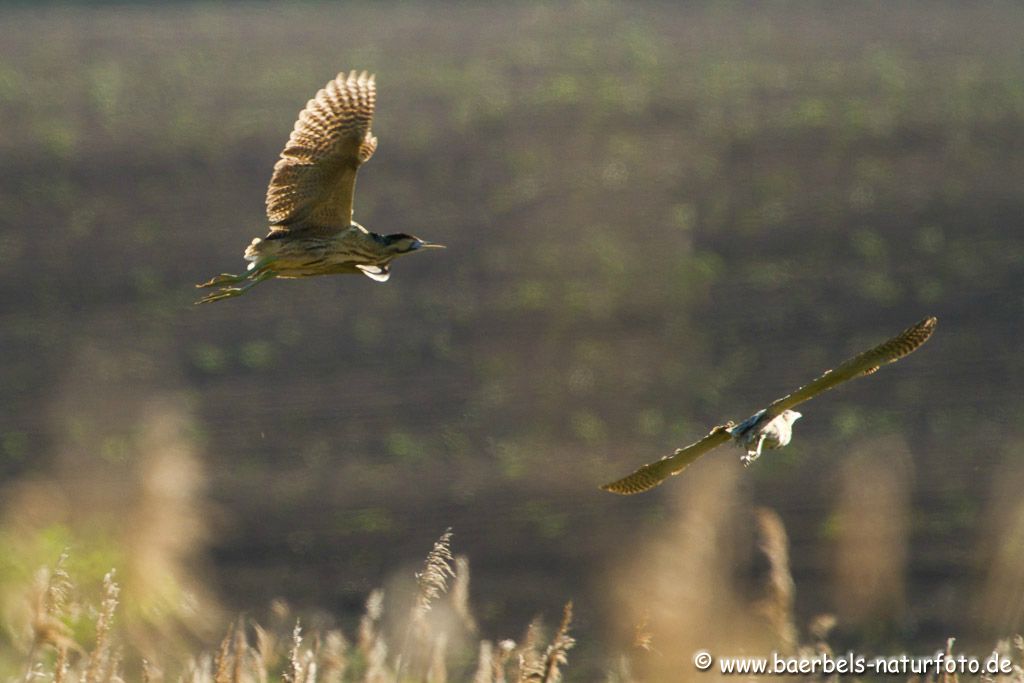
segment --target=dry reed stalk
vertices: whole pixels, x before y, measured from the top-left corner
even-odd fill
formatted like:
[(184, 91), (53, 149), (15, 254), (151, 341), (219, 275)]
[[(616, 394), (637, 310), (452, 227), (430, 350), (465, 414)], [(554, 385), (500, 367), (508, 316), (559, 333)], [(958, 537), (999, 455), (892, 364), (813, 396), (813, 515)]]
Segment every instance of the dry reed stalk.
[(234, 634), (234, 627), (232, 624), (228, 629), (224, 637), (221, 642), (214, 660), (214, 683), (230, 683), (231, 679), (229, 671), (233, 659), (231, 649), (232, 642)]
[(295, 626), (292, 632), (292, 646), (289, 652), (288, 663), (288, 670), (281, 676), (287, 683), (302, 683), (304, 678), (303, 673), (303, 667), (300, 659), (302, 638), (301, 625), (300, 621), (296, 620)]
[(435, 639), (431, 654), (430, 663), (426, 675), (426, 679), (427, 683), (447, 683), (447, 671), (445, 658), (447, 649), (447, 634), (442, 631)]
[(247, 661), (256, 661), (256, 656), (249, 646), (245, 631), (245, 624), (240, 618), (234, 628), (233, 651), (233, 664), (231, 674), (231, 683), (240, 683), (243, 679), (243, 670)]
[(615, 661), (614, 668), (608, 670), (607, 674), (606, 683), (633, 683), (636, 679), (632, 672), (630, 657), (626, 655), (621, 655)]
[(181, 677), (182, 681), (188, 683), (210, 683), (212, 680), (212, 659), (208, 654), (204, 654), (196, 658), (191, 658), (186, 665), (185, 670)]
[(143, 659), (141, 663), (142, 672), (142, 683), (159, 683), (163, 681), (164, 677), (162, 671), (154, 665), (147, 659)]
[(653, 652), (654, 648), (653, 644), (654, 636), (650, 626), (650, 614), (646, 610), (642, 615), (640, 621), (634, 625), (634, 633), (633, 646), (638, 649), (648, 652)]
[[(959, 677), (957, 672), (955, 671), (951, 673), (943, 666), (943, 672), (942, 679), (943, 683), (959, 683)], [(950, 636), (947, 641), (947, 645), (945, 653), (947, 660), (953, 658), (953, 646), (956, 639)]]
[(387, 649), (385, 644), (382, 639), (377, 639), (374, 644), (369, 654), (367, 661), (367, 669), (364, 678), (364, 683), (390, 683), (395, 680), (398, 680), (397, 676), (392, 676), (386, 667)]
[(455, 575), (451, 593), (451, 598), (453, 609), (458, 616), (469, 633), (476, 633), (478, 628), (469, 606), (469, 595), (470, 573), (469, 561), (466, 556), (460, 555), (455, 558)]
[(417, 644), (422, 644), (428, 631), (426, 619), (434, 601), (448, 590), (448, 578), (455, 576), (451, 565), (453, 558), (450, 547), (452, 532), (449, 527), (435, 543), (425, 559), (422, 571), (416, 574), (418, 589), (415, 601), (405, 633), (401, 649), (398, 654), (394, 668), (396, 677), (401, 680), (408, 662), (412, 658), (408, 651), (414, 635)]
[(104, 679), (105, 683), (124, 683), (120, 670), (123, 657), (122, 650), (118, 647), (111, 649), (111, 653), (108, 659)]
[(357, 636), (357, 646), (361, 654), (367, 659), (374, 649), (379, 637), (377, 625), (382, 615), (384, 594), (380, 588), (371, 591), (366, 601), (364, 613), (360, 620)]
[(47, 613), (53, 617), (58, 617), (65, 612), (72, 588), (70, 577), (65, 568), (69, 556), (66, 549), (59, 557), (52, 572), (48, 578), (45, 596)]
[[(982, 590), (972, 609), (976, 629), (985, 634), (1004, 634), (1021, 628), (1024, 623), (1024, 501), (1019, 493), (1024, 489), (1024, 473), (1017, 464), (1001, 466), (992, 476), (992, 485), (985, 515), (987, 531), (978, 549), (985, 576)], [(1024, 445), (1018, 442), (1009, 451)]]
[(759, 508), (756, 512), (758, 536), (758, 548), (766, 560), (769, 568), (762, 597), (754, 608), (765, 617), (773, 632), (775, 643), (780, 650), (789, 653), (794, 651), (798, 644), (798, 637), (793, 618), (793, 609), (795, 598), (795, 583), (791, 574), (788, 550), (788, 538), (783, 522), (777, 513), (767, 508)]
[(518, 667), (517, 682), (522, 683), (542, 680), (544, 673), (543, 661), (539, 651), (539, 645), (541, 626), (539, 618), (535, 618), (529, 625), (522, 644), (517, 651), (517, 663)]
[(106, 680), (111, 671), (109, 667), (111, 656), (110, 634), (113, 623), (114, 613), (118, 604), (119, 586), (114, 580), (114, 570), (110, 570), (103, 579), (104, 595), (96, 625), (96, 644), (94, 649), (90, 654), (85, 676), (85, 683), (101, 683)]
[(252, 657), (256, 671), (257, 679), (260, 683), (265, 683), (268, 679), (268, 671), (272, 668), (276, 658), (276, 638), (269, 632), (257, 624), (253, 624), (255, 635), (256, 645)]
[(813, 641), (811, 645), (813, 652), (821, 654), (833, 655), (831, 646), (827, 642), (828, 637), (837, 624), (837, 619), (834, 615), (825, 613), (818, 615), (812, 618), (808, 626), (808, 631)]
[(315, 683), (317, 674), (317, 663), (308, 650), (303, 657), (305, 661), (303, 667), (301, 683)]
[(64, 568), (69, 554), (65, 551), (61, 554), (52, 570), (45, 567), (36, 572), (33, 589), (31, 626), (32, 638), (27, 658), (27, 667), (23, 680), (27, 683), (35, 676), (35, 658), (40, 648), (48, 645), (54, 647), (60, 655), (61, 651), (66, 665), (67, 650), (79, 648), (71, 637), (71, 631), (62, 620), (66, 612), (68, 600), (72, 589), (72, 584), (69, 576)]
[(498, 645), (498, 654), (494, 661), (493, 673), (494, 679), (494, 683), (506, 683), (507, 677), (506, 672), (508, 664), (516, 650), (516, 643), (510, 639), (502, 640)]
[(67, 649), (60, 646), (57, 650), (57, 656), (54, 665), (53, 683), (64, 683), (66, 677), (68, 672)]
[(349, 646), (341, 630), (331, 630), (324, 637), (322, 647), (318, 650), (319, 659), (322, 665), (321, 676), (323, 683), (341, 683), (348, 665), (347, 653)]
[(418, 586), (418, 591), (412, 615), (412, 622), (418, 627), (422, 627), (427, 614), (430, 610), (434, 600), (447, 591), (447, 581), (449, 577), (455, 578), (455, 574), (451, 566), (453, 558), (450, 548), (452, 533), (450, 527), (440, 537), (426, 557), (423, 570), (416, 575)]
[(906, 581), (908, 573), (912, 516), (910, 492), (913, 488), (913, 464), (909, 446), (903, 438), (891, 435), (871, 438), (863, 443), (842, 462), (841, 469), (841, 487), (836, 499), (834, 515), (837, 531), (833, 575), (836, 614), (846, 628), (869, 628), (874, 632), (891, 631), (906, 619)]
[(556, 683), (561, 680), (561, 673), (559, 667), (568, 664), (567, 653), (574, 646), (576, 641), (569, 634), (569, 630), (572, 620), (572, 612), (573, 604), (570, 600), (564, 607), (562, 620), (556, 633), (545, 653), (543, 683)]
[(477, 663), (477, 668), (474, 674), (473, 683), (494, 683), (494, 672), (493, 647), (490, 641), (482, 640), (479, 645), (479, 649)]

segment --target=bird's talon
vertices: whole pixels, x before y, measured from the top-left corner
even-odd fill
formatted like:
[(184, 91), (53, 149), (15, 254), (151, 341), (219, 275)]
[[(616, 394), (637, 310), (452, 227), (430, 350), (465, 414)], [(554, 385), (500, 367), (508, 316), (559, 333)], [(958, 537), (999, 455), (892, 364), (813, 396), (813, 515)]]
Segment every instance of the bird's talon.
[(199, 304), (208, 303), (241, 295), (245, 290), (245, 288), (225, 288), (208, 295), (195, 302), (195, 304)]
[(248, 276), (241, 276), (229, 273), (223, 273), (202, 284), (195, 285), (198, 288), (206, 288), (224, 284), (234, 284), (243, 281)]
[[(264, 280), (272, 278), (276, 274), (272, 271), (264, 270), (256, 274), (251, 274), (248, 276), (230, 276), (233, 282), (244, 282), (248, 280), (246, 284), (240, 287), (223, 287), (218, 291), (208, 295), (195, 302), (197, 304), (208, 303), (241, 295)], [(215, 281), (221, 278), (214, 278)]]

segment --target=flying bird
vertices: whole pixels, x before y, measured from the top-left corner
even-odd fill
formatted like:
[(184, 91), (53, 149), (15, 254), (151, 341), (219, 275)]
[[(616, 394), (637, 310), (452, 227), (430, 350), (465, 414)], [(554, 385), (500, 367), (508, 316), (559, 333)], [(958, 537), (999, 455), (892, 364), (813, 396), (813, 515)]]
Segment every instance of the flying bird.
[(240, 275), (225, 273), (197, 286), (222, 288), (195, 303), (207, 303), (241, 295), (264, 280), (275, 278), (297, 278), (329, 274), (363, 274), (378, 282), (389, 280), (391, 262), (397, 257), (422, 249), (443, 247), (404, 233), (383, 235), (371, 232), (352, 220), (356, 174), (360, 166), (371, 158), (377, 146), (377, 139), (370, 130), (376, 99), (375, 76), (353, 71), (348, 74), (341, 73), (316, 94), (301, 113), (274, 169), (267, 193), (266, 207), (270, 230), (266, 237), (254, 239), (243, 254), (249, 263), (246, 272)]
[(714, 427), (707, 436), (653, 463), (647, 464), (626, 477), (600, 487), (606, 491), (626, 495), (644, 492), (660, 484), (671, 475), (676, 475), (702, 455), (731, 439), (746, 451), (741, 460), (747, 467), (761, 455), (763, 449), (776, 449), (787, 445), (792, 440), (793, 424), (803, 415), (792, 408), (848, 380), (874, 373), (883, 365), (894, 362), (913, 352), (929, 339), (937, 324), (937, 318), (929, 317), (888, 340), (848, 360), (786, 396), (782, 397), (737, 425), (731, 421)]

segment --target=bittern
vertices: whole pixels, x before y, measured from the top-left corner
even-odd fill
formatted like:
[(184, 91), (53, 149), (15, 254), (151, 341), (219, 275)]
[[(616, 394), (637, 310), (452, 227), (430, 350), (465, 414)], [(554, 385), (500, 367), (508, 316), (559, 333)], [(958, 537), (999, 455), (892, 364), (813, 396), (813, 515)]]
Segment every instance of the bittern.
[(266, 207), (271, 232), (263, 239), (255, 238), (243, 254), (249, 263), (246, 272), (240, 275), (225, 273), (197, 286), (222, 288), (195, 303), (206, 303), (241, 295), (259, 283), (272, 278), (298, 278), (330, 274), (363, 274), (378, 282), (388, 281), (391, 262), (398, 257), (421, 249), (443, 247), (404, 233), (383, 235), (372, 232), (353, 221), (353, 199), (357, 170), (371, 158), (377, 146), (377, 138), (370, 132), (376, 97), (375, 76), (353, 71), (346, 75), (342, 73), (320, 90), (300, 114), (288, 141), (275, 166), (267, 192)]
[(794, 407), (848, 380), (872, 374), (885, 364), (894, 362), (913, 352), (929, 339), (938, 323), (936, 317), (929, 317), (888, 340), (846, 361), (790, 394), (779, 399), (737, 425), (731, 421), (713, 428), (706, 437), (653, 463), (645, 465), (626, 477), (600, 487), (606, 491), (626, 495), (643, 492), (657, 486), (670, 476), (676, 475), (702, 455), (731, 439), (747, 452), (740, 459), (746, 467), (760, 457), (763, 449), (774, 449), (784, 447), (791, 442), (794, 422), (802, 416)]

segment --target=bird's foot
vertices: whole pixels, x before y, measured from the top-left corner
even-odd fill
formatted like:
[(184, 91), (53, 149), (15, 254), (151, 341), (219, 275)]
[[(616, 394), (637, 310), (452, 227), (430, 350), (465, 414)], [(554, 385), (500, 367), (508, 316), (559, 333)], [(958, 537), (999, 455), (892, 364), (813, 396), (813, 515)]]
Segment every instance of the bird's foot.
[(763, 445), (767, 436), (767, 435), (763, 433), (758, 436), (758, 439), (755, 448), (748, 448), (746, 454), (741, 457), (741, 461), (746, 469), (748, 467), (761, 456)]
[(221, 280), (225, 275), (220, 276), (201, 286), (201, 287), (212, 286), (215, 281), (220, 281), (228, 283), (240, 282), (248, 280), (247, 283), (240, 287), (223, 287), (219, 290), (206, 296), (195, 302), (195, 304), (200, 304), (209, 303), (229, 298), (240, 296), (253, 287), (265, 280), (274, 277), (274, 272), (270, 271), (264, 271), (255, 275), (251, 273), (247, 277), (242, 277), (227, 275), (227, 279)]
[(240, 283), (248, 279), (249, 274), (239, 275), (228, 273), (223, 273), (220, 275), (215, 277), (204, 283), (195, 285), (198, 288), (207, 288), (221, 285), (236, 284)]
[(194, 302), (196, 304), (204, 304), (238, 296), (244, 294), (248, 287), (225, 287), (213, 293), (209, 294)]

